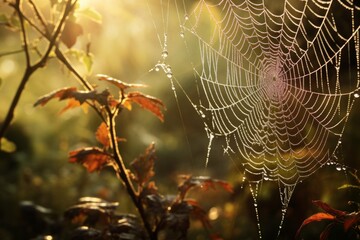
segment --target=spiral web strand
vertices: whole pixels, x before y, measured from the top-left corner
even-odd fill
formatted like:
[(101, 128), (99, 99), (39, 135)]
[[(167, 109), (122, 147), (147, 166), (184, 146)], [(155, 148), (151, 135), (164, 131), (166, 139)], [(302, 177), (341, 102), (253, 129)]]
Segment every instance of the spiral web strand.
[[(282, 1), (260, 0), (200, 0), (195, 2), (181, 0), (160, 2), (166, 11), (175, 6), (180, 22), (180, 37), (184, 39), (185, 45), (192, 63), (197, 94), (195, 97), (184, 91), (182, 82), (173, 76), (169, 76), (185, 94), (203, 121), (209, 138), (208, 160), (214, 138), (225, 138), (224, 150), (245, 172), (256, 204), (258, 184), (262, 181), (278, 181), (284, 216), (281, 220), (280, 229), (291, 196), (297, 183), (308, 177), (325, 164), (332, 164), (336, 162), (336, 154), (341, 142), (343, 133), (354, 103), (359, 96), (360, 72), (359, 34), (360, 24), (360, 3), (352, 0), (286, 0)], [(166, 40), (159, 39), (163, 47), (167, 46)], [(166, 57), (162, 59), (161, 66), (165, 66)], [(257, 218), (259, 223), (258, 211), (256, 207)]]

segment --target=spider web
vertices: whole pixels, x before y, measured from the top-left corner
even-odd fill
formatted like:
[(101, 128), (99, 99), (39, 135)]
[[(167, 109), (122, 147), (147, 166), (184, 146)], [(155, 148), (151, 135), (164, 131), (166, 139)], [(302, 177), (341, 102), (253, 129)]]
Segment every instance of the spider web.
[[(203, 120), (209, 141), (206, 165), (209, 158), (214, 138), (223, 138), (225, 143), (223, 149), (239, 167), (244, 170), (256, 206), (259, 184), (263, 181), (278, 181), (283, 213), (280, 228), (290, 199), (297, 183), (313, 174), (325, 164), (335, 164), (342, 168), (347, 168), (337, 161), (337, 151), (340, 146), (343, 133), (355, 100), (359, 98), (360, 70), (359, 42), (360, 4), (350, 0), (287, 0), (281, 1), (259, 0), (249, 0), (233, 1), (229, 0), (195, 1), (178, 0), (174, 3), (169, 1), (161, 1), (163, 9), (164, 38), (158, 36), (164, 52), (155, 70), (163, 69), (171, 80), (174, 90), (176, 86), (184, 92), (198, 114)], [(195, 97), (184, 90), (182, 81), (173, 76), (171, 69), (167, 64), (167, 28), (169, 9), (175, 7), (180, 21), (180, 36), (184, 41), (195, 77), (193, 83), (197, 91)], [(259, 223), (257, 207), (256, 214)]]

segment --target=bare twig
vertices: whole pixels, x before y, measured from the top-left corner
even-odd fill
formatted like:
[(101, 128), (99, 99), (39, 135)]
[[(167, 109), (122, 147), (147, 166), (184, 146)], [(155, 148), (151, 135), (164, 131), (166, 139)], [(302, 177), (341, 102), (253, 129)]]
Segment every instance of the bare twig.
[(36, 70), (45, 66), (51, 51), (55, 45), (60, 34), (63, 28), (63, 26), (68, 16), (73, 9), (77, 1), (72, 2), (71, 0), (68, 1), (66, 5), (62, 16), (56, 27), (56, 29), (49, 42), (47, 49), (41, 59), (37, 60), (39, 61), (33, 65), (31, 65), (31, 61), (28, 46), (26, 32), (24, 24), (24, 20), (25, 20), (23, 12), (21, 8), (21, 0), (16, 0), (15, 4), (11, 4), (18, 16), (20, 21), (26, 61), (26, 68), (21, 81), (18, 87), (5, 118), (0, 130), (0, 139), (4, 137), (6, 131), (10, 125), (14, 117), (14, 112), (27, 83), (32, 75)]
[(20, 50), (16, 50), (7, 52), (0, 53), (0, 58), (6, 56), (14, 54), (20, 53), (24, 51), (24, 49), (18, 49)]

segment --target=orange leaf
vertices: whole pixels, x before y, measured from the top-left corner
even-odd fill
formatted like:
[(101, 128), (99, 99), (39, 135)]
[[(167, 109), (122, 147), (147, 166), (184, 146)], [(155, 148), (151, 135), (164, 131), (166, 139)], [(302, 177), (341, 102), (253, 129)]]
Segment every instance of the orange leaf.
[(70, 19), (69, 18), (66, 22), (60, 38), (61, 41), (69, 48), (70, 48), (76, 43), (77, 37), (83, 34), (83, 31), (82, 26)]
[(69, 152), (69, 162), (74, 163), (79, 163), (83, 165), (90, 173), (100, 169), (106, 165), (112, 160), (111, 156), (101, 150), (101, 149), (95, 147), (93, 148), (84, 148), (76, 150)]
[(315, 222), (326, 220), (334, 220), (336, 217), (328, 213), (317, 213), (313, 215), (304, 220), (302, 224), (298, 230), (295, 238), (297, 239), (299, 234), (300, 234), (301, 229), (305, 226), (310, 223)]
[(96, 132), (96, 139), (106, 148), (108, 148), (110, 146), (109, 131), (107, 126), (103, 121), (98, 128)]
[(79, 107), (81, 105), (80, 102), (74, 99), (69, 99), (68, 102), (67, 106), (62, 109), (59, 113), (60, 114), (61, 114), (66, 111), (73, 108)]
[(130, 101), (127, 99), (125, 99), (122, 104), (123, 107), (130, 111), (132, 110), (132, 108), (131, 101)]
[(151, 112), (156, 116), (163, 122), (164, 120), (164, 116), (161, 109), (165, 109), (165, 104), (164, 106), (163, 102), (158, 99), (151, 96), (145, 95), (139, 92), (132, 92), (128, 94), (127, 94), (126, 98), (130, 101), (136, 103), (143, 108)]
[(122, 81), (111, 77), (103, 74), (99, 74), (97, 75), (99, 80), (106, 81), (116, 86), (121, 90), (124, 90), (128, 88), (141, 88), (146, 87), (146, 85), (140, 84), (132, 84), (126, 83)]

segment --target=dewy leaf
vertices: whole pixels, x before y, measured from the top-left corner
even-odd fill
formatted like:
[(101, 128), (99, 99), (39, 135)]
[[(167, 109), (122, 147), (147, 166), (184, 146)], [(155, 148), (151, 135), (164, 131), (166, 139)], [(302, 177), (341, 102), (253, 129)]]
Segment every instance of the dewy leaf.
[(153, 169), (156, 156), (155, 155), (155, 146), (153, 143), (146, 149), (145, 154), (139, 156), (138, 158), (131, 162), (131, 165), (134, 169), (135, 180), (136, 180), (140, 187), (141, 186), (142, 186), (150, 180), (154, 175), (155, 174)]
[(61, 34), (60, 40), (69, 48), (70, 48), (76, 43), (77, 39), (77, 37), (83, 34), (83, 30), (81, 26), (81, 25), (70, 19), (68, 19), (65, 24), (64, 28)]
[(317, 213), (313, 215), (304, 220), (302, 224), (298, 230), (295, 238), (297, 239), (303, 227), (310, 223), (315, 222), (326, 220), (334, 220), (336, 217), (328, 213)]
[(108, 148), (110, 146), (109, 131), (108, 127), (107, 126), (103, 121), (98, 128), (96, 132), (96, 139), (106, 148)]
[(156, 116), (163, 122), (164, 120), (164, 116), (162, 112), (163, 109), (165, 109), (165, 106), (162, 101), (158, 99), (151, 96), (145, 95), (139, 92), (129, 92), (131, 93), (127, 94), (126, 99), (132, 102), (136, 103), (143, 108), (151, 112)]
[(106, 153), (102, 150), (98, 148), (94, 147), (89, 147), (91, 148), (84, 148), (76, 150), (69, 152), (69, 162), (74, 163), (79, 163), (83, 165), (90, 173), (100, 169), (106, 165), (112, 160), (111, 156)]
[(146, 85), (140, 84), (132, 84), (126, 83), (122, 81), (111, 77), (103, 74), (98, 74), (98, 79), (101, 81), (106, 81), (116, 86), (121, 90), (124, 90), (130, 88), (142, 88), (146, 87)]
[(88, 18), (93, 21), (98, 23), (102, 23), (102, 15), (93, 8), (89, 7), (85, 7), (87, 8), (82, 8), (76, 11), (76, 14), (81, 15)]

